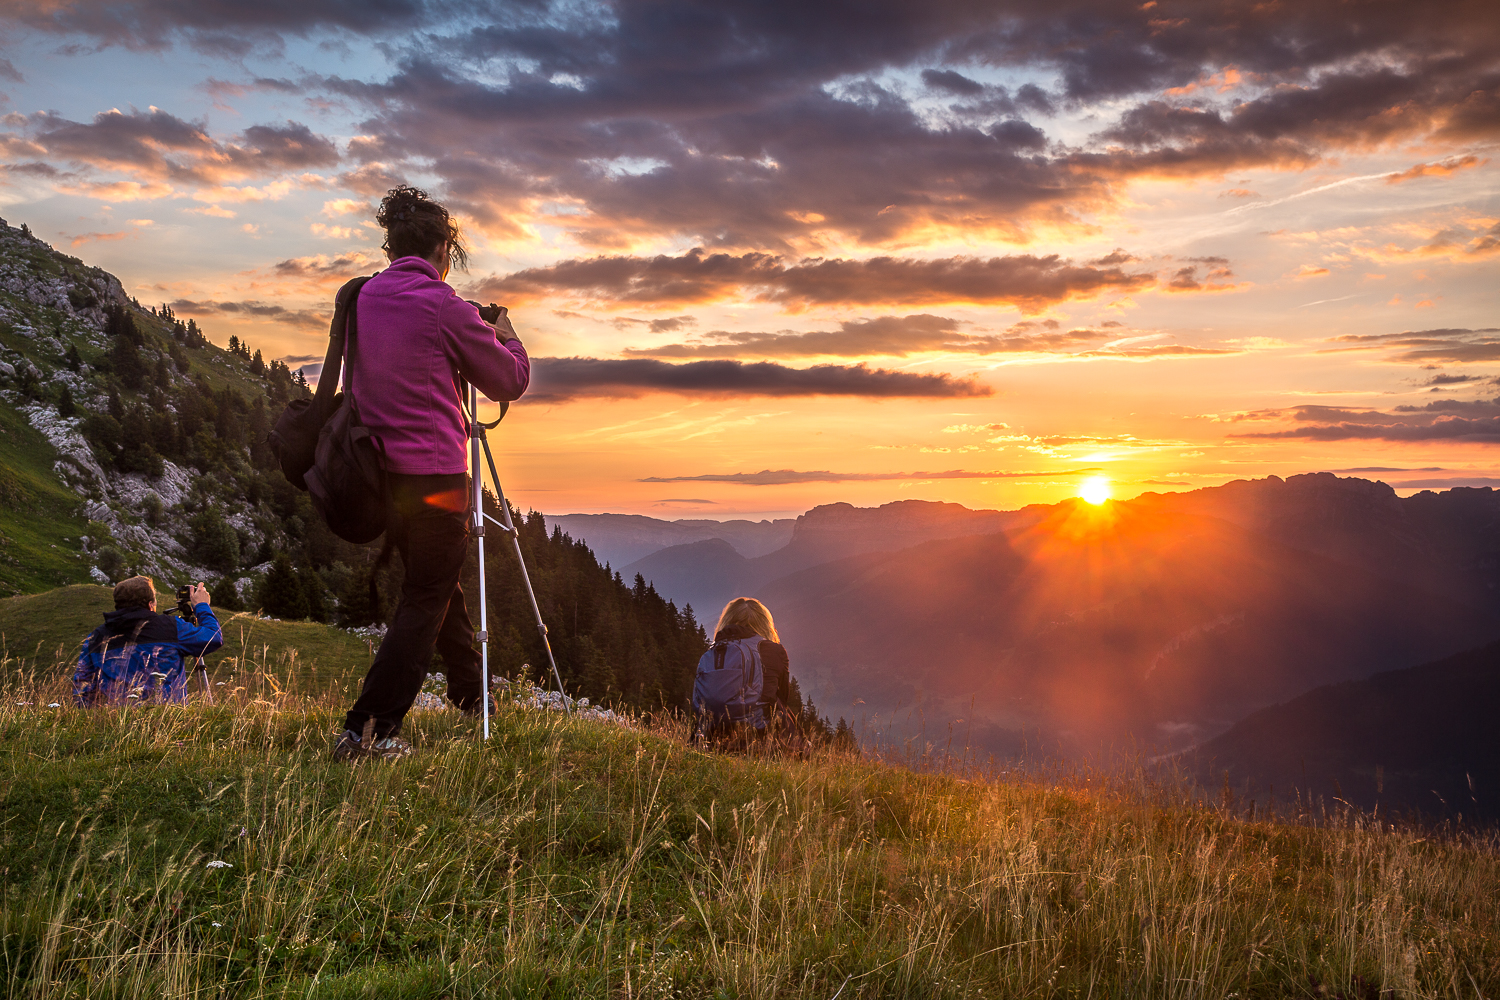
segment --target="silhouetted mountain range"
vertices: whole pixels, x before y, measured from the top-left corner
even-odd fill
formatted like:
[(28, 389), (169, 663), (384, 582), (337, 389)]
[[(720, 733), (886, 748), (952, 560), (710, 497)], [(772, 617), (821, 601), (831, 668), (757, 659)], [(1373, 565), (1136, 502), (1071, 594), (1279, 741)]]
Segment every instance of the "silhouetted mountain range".
[(1496, 721), (1500, 716), (1500, 643), (1493, 643), (1431, 664), (1377, 674), (1363, 680), (1321, 687), (1248, 716), (1224, 734), (1198, 748), (1191, 759), (1207, 787), (1217, 787), (1225, 774), (1235, 787), (1248, 780), (1259, 802), (1267, 803), (1272, 793), (1285, 805), (1300, 793), (1301, 801), (1333, 806), (1339, 798), (1363, 809), (1416, 810), (1426, 814), (1500, 820), (1500, 746)]
[(930, 723), (977, 719), (976, 742), (993, 749), (1013, 750), (1026, 730), (1074, 751), (1129, 737), (1167, 748), (1215, 734), (1246, 713), (1324, 683), (1360, 677), (1468, 648), (1500, 633), (1494, 600), (1486, 594), (1467, 601), (1299, 548), (1220, 519), (1125, 503), (1098, 508), (1071, 501), (1052, 508), (1046, 518), (1012, 531), (930, 543), (896, 552), (835, 561), (782, 578), (756, 591), (771, 606), (795, 662), (809, 672), (820, 703), (835, 711), (862, 698), (868, 713), (921, 704)]
[(626, 579), (639, 572), (662, 593), (681, 603), (689, 603), (709, 620), (731, 598), (756, 591), (767, 583), (802, 569), (864, 553), (896, 551), (929, 540), (1003, 531), (1030, 523), (1045, 515), (1045, 507), (1030, 507), (1017, 511), (972, 510), (958, 504), (910, 500), (889, 503), (876, 508), (857, 508), (847, 503), (823, 504), (798, 517), (786, 545), (754, 558), (735, 544), (728, 548), (700, 541), (663, 548), (623, 568)]
[(792, 536), (794, 521), (788, 518), (771, 521), (685, 519), (667, 521), (640, 515), (604, 513), (546, 515), (547, 523), (588, 544), (601, 563), (608, 563), (617, 569), (665, 548), (715, 538), (724, 539), (736, 551), (747, 558), (762, 555), (785, 546)]
[(1491, 603), (1500, 607), (1500, 494), (1489, 488), (1454, 488), (1441, 493), (1425, 491), (1403, 499), (1386, 483), (1322, 473), (1230, 483), (1222, 486), (1172, 494), (1146, 494), (1130, 502), (1132, 506), (1169, 513), (1181, 512), (1220, 518), (1286, 544), (1377, 573), (1416, 582), (1435, 592), (1452, 593), (1467, 601), (1488, 596)]
[(1166, 750), (1213, 737), (1246, 714), (1319, 686), (1427, 661), (1494, 639), (1500, 628), (1500, 492), (1462, 488), (1400, 499), (1387, 484), (1318, 474), (1240, 482), (1179, 494), (1146, 496), (1097, 508), (1075, 501), (1002, 513), (911, 500), (870, 509), (828, 504), (803, 514), (784, 548), (753, 558), (711, 539), (661, 549), (625, 567), (710, 621), (725, 599), (744, 592), (768, 601), (809, 690), (836, 714), (904, 715), (941, 727), (960, 717), (977, 745), (1006, 752), (1019, 750), (1026, 732), (1057, 749), (1076, 750), (1130, 737)]

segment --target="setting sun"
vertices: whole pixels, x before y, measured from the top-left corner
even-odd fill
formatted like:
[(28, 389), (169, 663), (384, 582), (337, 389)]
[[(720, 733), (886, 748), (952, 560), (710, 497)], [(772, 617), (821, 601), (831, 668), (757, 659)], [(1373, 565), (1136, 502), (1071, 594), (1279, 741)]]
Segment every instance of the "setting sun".
[(1107, 478), (1100, 476), (1088, 478), (1083, 484), (1079, 495), (1088, 502), (1096, 505), (1101, 504), (1110, 498), (1110, 483)]

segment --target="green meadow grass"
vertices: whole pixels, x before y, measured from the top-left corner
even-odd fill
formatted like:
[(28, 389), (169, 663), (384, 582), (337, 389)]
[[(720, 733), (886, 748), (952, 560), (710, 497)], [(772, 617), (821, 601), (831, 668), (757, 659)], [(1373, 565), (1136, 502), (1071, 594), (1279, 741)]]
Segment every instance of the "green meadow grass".
[[(271, 682), (292, 692), (348, 695), (359, 682), (372, 659), (371, 644), (351, 633), (316, 623), (266, 620), (249, 613), (233, 613), (216, 610), (225, 638), (224, 646), (205, 660), (212, 686), (234, 689), (242, 675), (257, 671), (261, 683)], [(102, 613), (113, 608), (112, 588), (82, 583), (37, 594), (0, 599), (0, 656), (7, 656), (6, 667), (11, 676), (26, 675), (40, 663), (51, 671), (53, 664), (75, 659), (84, 637), (103, 621)], [(176, 608), (176, 593), (158, 591), (158, 609)], [(189, 686), (197, 688), (202, 682), (195, 676)]]
[(623, 728), (504, 704), (486, 744), (456, 712), (414, 711), (405, 729), (418, 751), (404, 761), (334, 764), (328, 752), (345, 703), (341, 696), (296, 693), (277, 665), (299, 661), (272, 650), (238, 666), (238, 684), (214, 705), (78, 710), (62, 708), (66, 666), (9, 672), (0, 716), (0, 982), (7, 997), (936, 997), (1481, 997), (1500, 993), (1500, 858), (1483, 838), (1439, 837), (1347, 815), (1317, 826), (1236, 819), (1146, 775), (1013, 780), (927, 773), (829, 752), (808, 761), (718, 756), (689, 748), (676, 722)]
[(89, 564), (79, 557), (78, 538), (88, 530), (77, 495), (65, 485), (52, 467), (57, 454), (42, 434), (31, 427), (23, 415), (7, 404), (0, 403), (0, 594), (26, 593), (87, 579)]

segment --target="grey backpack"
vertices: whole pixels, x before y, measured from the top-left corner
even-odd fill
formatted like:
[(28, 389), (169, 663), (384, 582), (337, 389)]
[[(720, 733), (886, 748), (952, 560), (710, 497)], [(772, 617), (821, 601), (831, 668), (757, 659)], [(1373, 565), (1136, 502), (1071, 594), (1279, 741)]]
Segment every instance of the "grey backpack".
[(702, 656), (698, 662), (692, 697), (692, 706), (700, 731), (707, 732), (733, 722), (745, 722), (757, 729), (763, 729), (765, 724), (760, 702), (763, 685), (763, 672), (759, 649), (762, 638), (757, 635), (742, 639), (728, 639), (717, 641)]

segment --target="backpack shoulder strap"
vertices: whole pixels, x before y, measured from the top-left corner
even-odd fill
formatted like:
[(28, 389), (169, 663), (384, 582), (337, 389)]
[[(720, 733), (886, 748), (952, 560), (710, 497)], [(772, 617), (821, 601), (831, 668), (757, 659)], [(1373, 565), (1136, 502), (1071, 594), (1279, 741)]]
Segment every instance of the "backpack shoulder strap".
[(352, 279), (340, 288), (336, 296), (335, 310), (330, 326), (330, 341), (314, 398), (316, 407), (326, 415), (331, 409), (333, 397), (337, 391), (345, 357), (347, 338), (353, 331), (356, 299), (361, 288), (374, 275), (364, 275)]

